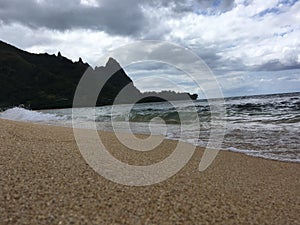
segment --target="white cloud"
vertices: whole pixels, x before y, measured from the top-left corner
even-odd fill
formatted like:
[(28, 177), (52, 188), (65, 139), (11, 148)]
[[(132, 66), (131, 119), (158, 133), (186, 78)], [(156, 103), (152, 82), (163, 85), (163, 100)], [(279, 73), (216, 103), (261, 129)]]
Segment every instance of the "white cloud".
[[(276, 91), (300, 90), (299, 75), (298, 70), (291, 70), (300, 68), (300, 1), (256, 0), (251, 1), (245, 0), (226, 1), (226, 4), (221, 4), (216, 8), (206, 1), (193, 0), (177, 1), (145, 1), (125, 0), (115, 8), (109, 1), (87, 0), (78, 0), (74, 3), (64, 0), (67, 5), (66, 10), (76, 8), (81, 14), (85, 10), (98, 10), (103, 13), (116, 12), (124, 8), (120, 22), (117, 14), (110, 15), (114, 20), (103, 20), (102, 16), (97, 14), (97, 20), (89, 14), (88, 21), (83, 17), (75, 21), (70, 18), (66, 22), (72, 27), (64, 26), (63, 16), (56, 20), (49, 15), (46, 19), (43, 14), (38, 14), (46, 20), (43, 26), (34, 16), (26, 15), (24, 10), (24, 18), (28, 18), (37, 24), (33, 27), (28, 25), (31, 21), (7, 22), (7, 18), (14, 19), (0, 8), (0, 33), (1, 39), (29, 51), (37, 53), (46, 52), (55, 54), (59, 51), (67, 57), (77, 61), (80, 56), (94, 67), (99, 56), (113, 49), (140, 39), (155, 39), (171, 41), (190, 49), (202, 57), (205, 62), (213, 69), (226, 95), (233, 95), (244, 92), (246, 93)], [(183, 85), (188, 91), (199, 90), (195, 87), (182, 75), (174, 73), (169, 69), (159, 68), (153, 71), (146, 67), (130, 71), (137, 86), (144, 90), (150, 90), (150, 88), (167, 89), (171, 87), (164, 82), (142, 82), (134, 79), (146, 77), (151, 79), (151, 74), (165, 77)], [(131, 8), (135, 13), (133, 17), (126, 14)], [(58, 12), (65, 11), (51, 5), (54, 14), (55, 8)], [(97, 24), (97, 30), (90, 26), (90, 22)], [(0, 4), (7, 6), (11, 2), (6, 0)], [(209, 82), (203, 80), (203, 85), (210, 86)], [(267, 75), (260, 71), (274, 71)], [(146, 88), (147, 83), (156, 84)], [(39, 4), (45, 4), (43, 0), (38, 0)], [(134, 21), (134, 26), (129, 25)], [(55, 1), (50, 1), (52, 5)], [(58, 28), (53, 30), (53, 26)]]
[[(253, 1), (253, 3), (246, 6), (241, 2), (236, 2), (236, 7), (220, 15), (205, 16), (205, 15), (188, 14), (181, 18), (174, 18), (166, 21), (165, 23), (172, 28), (171, 32), (167, 35), (167, 40), (174, 41), (179, 40), (187, 46), (192, 45), (200, 46), (204, 49), (209, 48), (222, 58), (224, 63), (229, 62), (233, 59), (239, 59), (246, 65), (250, 67), (260, 65), (268, 62), (272, 60), (279, 60), (284, 64), (288, 65), (291, 59), (291, 54), (283, 54), (286, 49), (293, 49), (294, 51), (292, 60), (298, 64), (296, 52), (300, 52), (300, 41), (298, 37), (300, 36), (300, 22), (299, 17), (300, 1), (290, 7), (283, 5), (279, 6), (280, 13), (268, 14), (261, 16), (254, 16), (265, 10), (277, 7), (277, 1)], [(236, 65), (230, 65), (233, 71)], [(197, 52), (201, 55), (201, 51)]]
[[(79, 30), (74, 30), (60, 31), (50, 30), (43, 28), (36, 30), (31, 29), (25, 26), (18, 24), (14, 24), (10, 25), (3, 25), (0, 30), (0, 36), (5, 37), (1, 40), (12, 43), (18, 47), (33, 53), (42, 53), (57, 54), (59, 50), (64, 56), (76, 61), (80, 57), (92, 65), (96, 66), (97, 61), (100, 56), (108, 51), (125, 44), (132, 42), (131, 37), (116, 36), (112, 36), (102, 31), (89, 30), (85, 29)], [(22, 33), (23, 35), (21, 40), (15, 33)]]
[(99, 7), (99, 2), (96, 0), (80, 0), (80, 4), (90, 7)]

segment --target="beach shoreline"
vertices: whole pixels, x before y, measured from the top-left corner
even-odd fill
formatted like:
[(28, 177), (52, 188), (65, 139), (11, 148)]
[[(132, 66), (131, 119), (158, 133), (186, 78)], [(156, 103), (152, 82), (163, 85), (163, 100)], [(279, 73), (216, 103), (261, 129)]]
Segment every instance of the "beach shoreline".
[[(71, 128), (12, 121), (0, 119), (1, 155), (0, 222), (4, 224), (105, 224), (244, 224), (299, 224), (300, 186), (300, 164), (253, 157), (238, 153), (226, 151), (220, 151), (212, 165), (202, 173), (198, 171), (199, 162), (203, 153), (203, 148), (198, 147), (189, 163), (175, 175), (168, 180), (150, 186), (140, 187), (126, 186), (114, 183), (97, 174), (85, 161), (79, 151)], [(115, 136), (111, 132), (98, 131), (104, 143), (115, 157), (129, 164), (142, 165), (160, 161), (170, 154), (176, 145), (178, 141), (166, 140), (156, 149), (145, 153), (131, 151), (117, 141)]]

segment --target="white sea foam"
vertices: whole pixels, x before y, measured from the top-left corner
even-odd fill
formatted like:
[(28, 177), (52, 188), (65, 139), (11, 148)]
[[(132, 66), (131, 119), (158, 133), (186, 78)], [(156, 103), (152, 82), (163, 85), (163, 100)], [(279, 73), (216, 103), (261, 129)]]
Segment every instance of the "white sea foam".
[[(183, 102), (176, 110), (187, 116), (184, 119), (190, 120), (182, 133), (182, 123), (174, 123), (178, 119), (173, 108), (166, 102), (159, 103), (139, 104), (134, 106), (132, 110), (128, 110), (128, 105), (120, 105), (114, 106), (114, 110), (109, 106), (90, 108), (81, 108), (76, 110), (76, 114), (72, 116), (73, 109), (45, 110), (41, 112), (28, 110), (21, 108), (13, 108), (0, 113), (0, 118), (23, 121), (29, 121), (51, 125), (86, 128), (89, 129), (94, 127), (94, 121), (98, 130), (123, 132), (130, 132), (142, 134), (152, 134), (165, 135), (167, 139), (178, 140), (184, 141), (199, 146), (206, 147), (209, 140), (211, 127), (210, 120), (211, 115), (206, 102), (195, 102), (200, 122), (200, 128), (194, 122), (194, 118), (189, 116), (195, 105), (190, 105)], [(226, 118), (221, 118), (220, 121), (226, 120), (227, 122), (225, 138), (223, 140), (223, 149), (235, 152), (239, 152), (251, 156), (291, 162), (300, 162), (300, 119), (299, 115), (300, 99), (299, 93), (276, 96), (262, 96), (247, 98), (230, 99), (226, 101), (227, 114)], [(157, 116), (171, 123), (160, 123), (156, 120), (150, 127), (156, 129), (149, 129), (149, 123)], [(167, 130), (162, 129), (167, 124)]]
[(227, 150), (234, 152), (242, 153), (253, 157), (257, 157), (262, 158), (275, 160), (280, 161), (291, 162), (295, 162), (300, 163), (300, 159), (294, 157), (298, 157), (294, 155), (296, 154), (289, 154), (287, 153), (279, 155), (280, 154), (270, 151), (265, 151), (259, 150), (261, 151), (245, 149), (240, 149), (233, 147), (229, 147), (224, 149)]
[(14, 108), (8, 109), (5, 111), (0, 113), (0, 118), (5, 119), (19, 121), (26, 121), (37, 122), (54, 121), (63, 120), (66, 118), (63, 116), (59, 116), (55, 114), (44, 113), (36, 111), (24, 109), (25, 108), (15, 107)]

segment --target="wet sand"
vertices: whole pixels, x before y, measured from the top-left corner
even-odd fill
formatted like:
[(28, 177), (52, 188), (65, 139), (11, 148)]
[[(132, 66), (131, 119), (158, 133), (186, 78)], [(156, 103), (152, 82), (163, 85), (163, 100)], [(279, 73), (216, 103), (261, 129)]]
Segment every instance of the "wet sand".
[[(294, 224), (300, 224), (300, 164), (275, 161), (251, 157), (242, 154), (223, 151), (219, 153), (211, 166), (203, 172), (198, 172), (198, 166), (203, 152), (202, 148), (197, 148), (191, 160), (181, 171), (166, 181), (146, 187), (137, 187), (120, 185), (106, 179), (96, 173), (83, 159), (77, 146), (71, 129), (67, 128), (32, 124), (28, 123), (0, 120), (0, 224)], [(101, 139), (116, 158), (128, 163), (138, 165), (147, 165), (161, 160), (171, 153), (177, 143), (173, 141), (165, 140), (158, 149), (147, 152), (139, 152), (131, 151), (118, 142), (112, 133), (100, 132)]]

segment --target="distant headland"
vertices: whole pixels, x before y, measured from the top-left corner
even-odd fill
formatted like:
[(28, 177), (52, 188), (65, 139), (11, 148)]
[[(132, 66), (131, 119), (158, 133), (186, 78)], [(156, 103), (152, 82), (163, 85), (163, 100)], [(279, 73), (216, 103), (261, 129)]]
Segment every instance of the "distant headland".
[[(198, 94), (182, 93), (178, 93), (173, 91), (149, 92), (143, 93), (134, 86), (133, 82), (120, 65), (115, 59), (109, 58), (105, 66), (97, 67), (94, 70), (88, 63), (84, 63), (80, 57), (77, 63), (63, 56), (59, 51), (57, 55), (51, 55), (47, 53), (41, 54), (35, 54), (24, 51), (6, 43), (0, 41), (0, 108), (5, 108), (22, 105), (27, 108), (34, 109), (67, 108), (72, 107), (73, 99), (74, 94), (79, 81), (84, 73), (89, 69), (94, 76), (102, 76), (112, 70), (117, 71), (106, 82), (99, 95), (96, 104), (98, 106), (109, 105), (113, 104), (114, 100), (120, 91), (126, 86), (130, 88), (130, 93), (139, 99), (138, 103), (166, 101), (164, 99), (175, 100), (183, 100), (188, 98), (193, 100), (197, 99)], [(122, 103), (133, 103), (130, 96)]]

